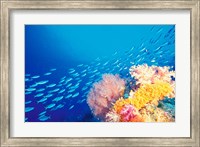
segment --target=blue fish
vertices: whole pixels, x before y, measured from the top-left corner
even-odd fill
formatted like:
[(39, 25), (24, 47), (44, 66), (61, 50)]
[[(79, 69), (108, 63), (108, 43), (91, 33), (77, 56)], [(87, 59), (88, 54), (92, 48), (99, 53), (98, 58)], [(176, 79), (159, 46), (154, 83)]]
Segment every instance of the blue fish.
[(25, 95), (31, 94), (32, 92), (31, 91), (27, 91), (26, 93), (25, 91)]
[(42, 81), (36, 82), (36, 84), (41, 85), (45, 84), (49, 82), (48, 80), (44, 80), (46, 81)]
[(73, 98), (78, 96), (79, 94), (79, 92), (75, 93), (72, 97)]
[(54, 68), (50, 69), (50, 71), (55, 71), (56, 69), (57, 68)]
[(36, 90), (36, 92), (41, 92), (45, 90), (45, 88), (41, 88), (41, 89)]
[(50, 72), (46, 73), (43, 75), (47, 76), (53, 74)]
[(36, 79), (40, 77), (41, 76), (37, 75), (30, 78)]
[(31, 87), (35, 87), (39, 85), (36, 83), (30, 86)]
[(25, 79), (26, 82), (30, 81), (30, 79), (26, 78)]
[(62, 83), (66, 80), (64, 79), (59, 82), (60, 83)]
[(67, 88), (71, 86), (72, 84), (73, 83), (69, 83), (66, 87)]
[(46, 101), (48, 99), (45, 97), (36, 102), (39, 103)]
[(58, 96), (60, 97), (57, 97), (51, 101), (57, 101), (55, 102), (62, 100), (63, 98), (63, 96)]
[(71, 70), (67, 73), (71, 74), (75, 72), (75, 70)]
[(85, 90), (89, 88), (86, 86), (85, 85), (82, 89), (83, 92)]
[(50, 117), (50, 116), (41, 115), (38, 119), (41, 121), (45, 121), (51, 118)]
[(26, 89), (26, 91), (31, 92), (36, 90), (36, 88), (30, 88)]
[(81, 64), (77, 65), (77, 67), (82, 67), (83, 65), (84, 64)]
[(73, 105), (69, 108), (70, 111), (73, 107), (74, 109), (74, 105)]
[(39, 114), (40, 115), (42, 115), (46, 113), (46, 111), (44, 111)]
[(77, 89), (72, 89), (68, 90), (68, 93), (71, 93), (75, 91)]
[(46, 86), (49, 88), (51, 88), (57, 85), (55, 84), (51, 84)]
[(65, 98), (67, 99), (71, 97), (73, 95), (71, 94), (67, 95)]
[(53, 96), (53, 94), (49, 94), (45, 96), (44, 97), (48, 98)]
[(85, 73), (80, 76), (83, 77), (84, 77), (88, 74)]
[(61, 89), (57, 88), (48, 92), (51, 93), (57, 92)]
[(65, 106), (63, 104), (59, 104), (56, 108), (56, 109), (63, 108)]
[(56, 104), (52, 103), (53, 104), (49, 104), (46, 108), (45, 106), (45, 109), (49, 109), (54, 107)]
[(26, 107), (25, 110), (25, 112), (29, 112), (35, 109), (33, 108), (35, 107)]
[(26, 101), (25, 104), (29, 104), (33, 101), (29, 100), (31, 101)]
[(28, 122), (28, 118), (26, 116), (25, 121), (26, 122)]
[(38, 94), (33, 97), (40, 97), (44, 95), (43, 93), (38, 93)]
[(65, 89), (62, 89), (62, 90), (57, 93), (61, 93), (65, 92)]

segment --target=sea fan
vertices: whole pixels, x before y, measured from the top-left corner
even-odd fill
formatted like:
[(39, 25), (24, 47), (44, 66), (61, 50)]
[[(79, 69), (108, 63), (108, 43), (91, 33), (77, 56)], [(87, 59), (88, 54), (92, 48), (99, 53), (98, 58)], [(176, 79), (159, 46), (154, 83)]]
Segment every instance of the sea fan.
[(122, 79), (117, 75), (108, 74), (104, 74), (102, 80), (94, 84), (90, 91), (88, 95), (87, 102), (92, 111), (94, 115), (102, 120), (105, 120), (105, 117), (113, 103), (120, 97), (122, 96), (125, 88), (125, 81)]

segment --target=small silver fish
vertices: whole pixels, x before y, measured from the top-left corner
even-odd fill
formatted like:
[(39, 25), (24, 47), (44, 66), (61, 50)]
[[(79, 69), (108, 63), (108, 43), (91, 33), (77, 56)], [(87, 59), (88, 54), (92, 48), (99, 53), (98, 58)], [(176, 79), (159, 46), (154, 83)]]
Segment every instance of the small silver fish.
[(36, 84), (41, 85), (45, 84), (49, 82), (48, 80), (44, 80), (46, 81), (42, 81), (36, 82)]
[(36, 90), (36, 92), (41, 92), (45, 90), (45, 88), (41, 88), (41, 89)]
[(30, 77), (34, 79), (41, 77), (38, 75), (36, 76)]
[(29, 112), (35, 109), (33, 108), (35, 107), (26, 107), (25, 110), (25, 112)]
[(70, 89), (72, 90), (68, 90), (68, 93), (74, 92), (76, 89)]
[(56, 108), (56, 109), (63, 108), (65, 106), (63, 104), (59, 104)]
[(25, 74), (26, 77), (32, 76), (29, 74)]
[(44, 111), (39, 114), (40, 115), (42, 115), (46, 113), (46, 111)]
[(73, 83), (69, 83), (66, 87), (67, 88), (71, 86), (72, 84)]
[(62, 93), (65, 92), (65, 89), (63, 89), (58, 92), (58, 93)]
[(48, 99), (45, 97), (36, 102), (39, 103), (46, 101)]
[(62, 100), (63, 98), (63, 96), (59, 96), (61, 97), (57, 97), (51, 101), (57, 101), (55, 102)]
[(27, 91), (26, 93), (25, 91), (25, 95), (31, 94), (32, 92), (31, 91)]
[(46, 108), (45, 106), (45, 109), (49, 109), (54, 107), (56, 104), (52, 103), (53, 104), (49, 104)]
[(38, 94), (33, 97), (40, 97), (44, 95), (43, 93), (38, 93)]
[(36, 90), (36, 88), (30, 88), (26, 89), (26, 91), (31, 92)]
[(61, 89), (57, 88), (48, 92), (51, 93), (57, 92)]
[(29, 104), (33, 101), (26, 101), (25, 104)]
[(73, 105), (69, 108), (70, 111), (73, 107), (74, 109), (74, 105)]
[(47, 76), (53, 74), (50, 72), (46, 73), (43, 75)]
[(73, 95), (71, 94), (70, 94), (65, 97), (66, 99), (71, 97)]
[(31, 87), (35, 87), (39, 85), (36, 83), (30, 86)]
[(50, 71), (55, 71), (56, 69), (57, 68), (54, 68), (50, 69)]
[(41, 115), (38, 119), (41, 121), (45, 121), (51, 118), (50, 117), (50, 116)]
[(53, 94), (49, 94), (45, 96), (44, 97), (48, 98), (53, 96)]
[(51, 88), (57, 85), (55, 84), (51, 84), (46, 87)]
[(75, 93), (72, 97), (73, 98), (78, 96), (79, 94), (79, 92)]

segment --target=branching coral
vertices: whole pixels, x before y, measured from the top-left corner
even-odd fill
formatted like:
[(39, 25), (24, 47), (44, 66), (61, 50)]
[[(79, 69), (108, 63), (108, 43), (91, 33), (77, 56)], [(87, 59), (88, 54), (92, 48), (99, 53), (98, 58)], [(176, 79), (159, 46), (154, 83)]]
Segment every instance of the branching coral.
[(147, 84), (152, 84), (158, 82), (156, 81), (161, 81), (169, 83), (173, 89), (173, 90), (169, 95), (170, 98), (174, 98), (175, 96), (175, 81), (171, 79), (173, 78), (171, 77), (175, 77), (175, 72), (173, 71), (169, 71), (169, 67), (166, 66), (162, 67), (153, 66), (149, 66), (146, 64), (143, 65), (133, 66), (129, 69), (131, 76), (135, 78), (136, 80), (136, 85), (140, 85), (141, 86)]
[(125, 81), (122, 79), (117, 75), (108, 74), (104, 74), (102, 80), (94, 84), (90, 91), (88, 95), (87, 102), (93, 113), (96, 116), (103, 120), (105, 120), (105, 117), (113, 103), (121, 96), (122, 96), (125, 88)]

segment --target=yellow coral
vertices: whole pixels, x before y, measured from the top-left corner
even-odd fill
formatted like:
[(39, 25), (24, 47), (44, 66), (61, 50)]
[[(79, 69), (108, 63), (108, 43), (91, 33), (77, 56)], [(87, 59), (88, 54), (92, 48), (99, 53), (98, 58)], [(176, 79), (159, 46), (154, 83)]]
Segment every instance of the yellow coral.
[(140, 109), (146, 105), (144, 104), (146, 104), (153, 101), (153, 102), (161, 100), (166, 96), (168, 96), (173, 90), (170, 84), (166, 82), (158, 81), (154, 84), (147, 84), (141, 87), (135, 92), (134, 97), (131, 101), (132, 101), (131, 103), (138, 109)]
[(154, 103), (160, 100), (164, 99), (164, 97), (169, 95), (173, 90), (173, 89), (169, 83), (161, 81), (157, 81), (156, 83), (152, 84), (146, 84), (139, 88), (134, 94), (133, 98), (129, 97), (131, 98), (125, 99), (121, 98), (115, 102), (114, 107), (114, 109), (118, 114), (124, 106), (124, 105), (129, 104), (134, 105), (134, 107), (138, 109), (138, 110), (145, 106), (148, 103)]

